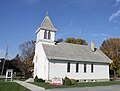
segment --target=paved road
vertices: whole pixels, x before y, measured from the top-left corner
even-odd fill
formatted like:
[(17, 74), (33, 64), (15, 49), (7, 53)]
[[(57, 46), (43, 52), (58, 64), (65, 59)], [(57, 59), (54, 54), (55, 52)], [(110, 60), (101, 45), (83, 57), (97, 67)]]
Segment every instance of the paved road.
[(45, 90), (44, 88), (36, 86), (37, 85), (30, 84), (23, 81), (14, 81), (22, 85), (23, 86), (24, 86), (32, 91), (120, 91), (120, 85), (104, 86), (90, 87), (76, 88), (69, 88), (55, 89), (51, 89)]
[(120, 85), (113, 85), (111, 86), (101, 86), (95, 87), (91, 87), (77, 88), (73, 88), (59, 89), (50, 89), (45, 91), (120, 91)]

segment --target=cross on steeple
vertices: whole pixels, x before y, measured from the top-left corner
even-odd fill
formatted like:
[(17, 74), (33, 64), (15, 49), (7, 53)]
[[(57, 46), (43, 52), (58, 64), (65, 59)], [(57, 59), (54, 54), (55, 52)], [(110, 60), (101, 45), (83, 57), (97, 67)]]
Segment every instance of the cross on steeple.
[(46, 12), (46, 16), (48, 16), (48, 9)]

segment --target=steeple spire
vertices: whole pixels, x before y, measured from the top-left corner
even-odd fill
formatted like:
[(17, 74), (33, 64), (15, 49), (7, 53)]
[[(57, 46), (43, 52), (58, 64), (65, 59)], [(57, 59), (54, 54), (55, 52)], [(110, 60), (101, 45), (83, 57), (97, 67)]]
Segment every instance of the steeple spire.
[(50, 44), (54, 45), (55, 35), (56, 31), (57, 31), (53, 25), (48, 15), (48, 11), (46, 11), (46, 15), (44, 19), (39, 27), (36, 32), (37, 36), (37, 42), (39, 42), (40, 40), (41, 43)]
[(48, 15), (48, 11), (46, 11), (46, 15), (40, 26), (40, 28), (41, 28), (45, 30), (55, 31), (56, 32), (57, 31), (54, 27)]

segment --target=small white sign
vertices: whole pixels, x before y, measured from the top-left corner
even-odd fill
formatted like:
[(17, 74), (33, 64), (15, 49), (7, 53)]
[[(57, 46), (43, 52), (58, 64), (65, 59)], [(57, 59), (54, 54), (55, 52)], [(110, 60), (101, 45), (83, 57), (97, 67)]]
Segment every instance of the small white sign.
[(6, 77), (5, 81), (7, 81), (7, 79), (11, 79), (12, 82), (13, 73), (13, 69), (7, 69), (6, 73)]
[(63, 78), (56, 77), (54, 78), (52, 78), (52, 83), (63, 84), (62, 79)]

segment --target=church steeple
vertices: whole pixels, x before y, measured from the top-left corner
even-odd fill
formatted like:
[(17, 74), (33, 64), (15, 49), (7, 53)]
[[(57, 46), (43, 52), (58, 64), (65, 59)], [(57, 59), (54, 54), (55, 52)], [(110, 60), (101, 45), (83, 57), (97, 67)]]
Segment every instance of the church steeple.
[(46, 15), (40, 26), (37, 30), (36, 32), (37, 36), (37, 41), (40, 41), (48, 44), (48, 42), (51, 43), (53, 43), (55, 39), (55, 32), (57, 31), (53, 25), (48, 15), (48, 11), (47, 10)]

